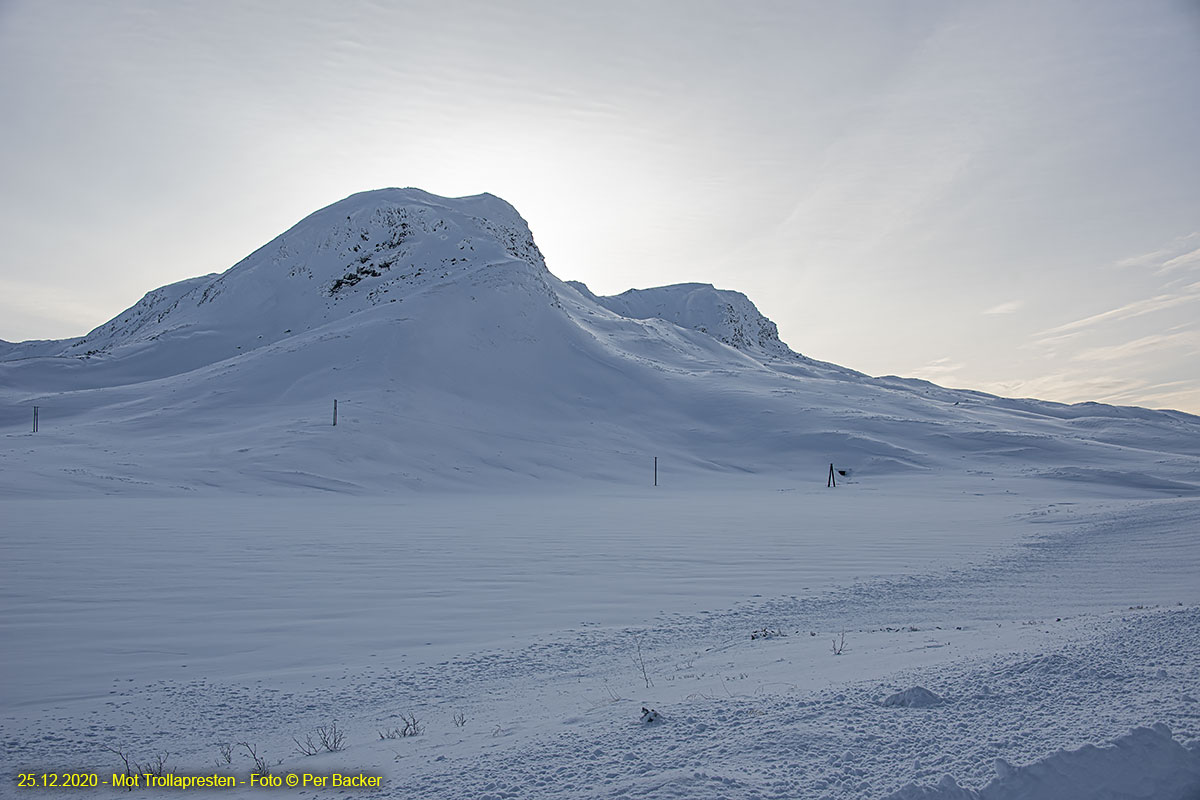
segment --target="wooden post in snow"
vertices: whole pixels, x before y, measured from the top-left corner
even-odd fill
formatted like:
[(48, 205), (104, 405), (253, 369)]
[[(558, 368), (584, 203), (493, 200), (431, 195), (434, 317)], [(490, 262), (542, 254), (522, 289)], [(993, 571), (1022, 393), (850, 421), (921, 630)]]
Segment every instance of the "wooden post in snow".
[(333, 426), (337, 426), (337, 409), (338, 411), (337, 403), (337, 399), (333, 399)]
[(654, 457), (654, 486), (657, 487), (657, 457)]
[(32, 432), (36, 433), (39, 429), (39, 406), (34, 405), (33, 410), (33, 423)]

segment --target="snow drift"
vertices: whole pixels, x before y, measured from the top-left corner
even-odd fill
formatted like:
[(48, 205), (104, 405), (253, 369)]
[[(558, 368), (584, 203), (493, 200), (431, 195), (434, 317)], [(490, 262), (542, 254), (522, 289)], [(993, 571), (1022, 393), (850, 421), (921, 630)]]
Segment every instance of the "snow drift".
[(1193, 800), (1200, 795), (1200, 754), (1187, 749), (1173, 739), (1171, 732), (1165, 725), (1159, 724), (1149, 728), (1139, 728), (1109, 744), (1101, 746), (1086, 745), (1076, 750), (1061, 750), (1027, 766), (1014, 767), (999, 759), (995, 762), (997, 776), (979, 791), (962, 788), (948, 775), (935, 787), (909, 786), (888, 796), (887, 800), (1039, 800), (1130, 800), (1134, 798), (1154, 798), (1158, 800)]

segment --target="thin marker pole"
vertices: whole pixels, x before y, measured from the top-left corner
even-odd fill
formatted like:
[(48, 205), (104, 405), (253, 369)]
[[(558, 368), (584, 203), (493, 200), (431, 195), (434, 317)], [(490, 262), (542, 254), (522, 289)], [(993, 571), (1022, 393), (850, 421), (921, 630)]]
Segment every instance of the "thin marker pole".
[(338, 409), (337, 404), (337, 399), (333, 399), (333, 426), (337, 426), (337, 413)]
[(34, 433), (38, 432), (39, 428), (39, 406), (34, 405), (33, 410), (33, 427), (32, 429)]
[(657, 457), (654, 457), (654, 486), (657, 487)]

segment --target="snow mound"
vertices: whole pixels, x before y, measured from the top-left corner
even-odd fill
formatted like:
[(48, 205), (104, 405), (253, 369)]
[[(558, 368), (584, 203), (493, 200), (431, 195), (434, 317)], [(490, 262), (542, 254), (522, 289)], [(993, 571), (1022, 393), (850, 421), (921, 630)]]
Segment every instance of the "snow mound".
[(1013, 767), (997, 759), (997, 777), (978, 791), (962, 788), (951, 776), (945, 776), (936, 787), (907, 786), (884, 800), (1063, 800), (1129, 800), (1152, 797), (1156, 800), (1194, 800), (1200, 796), (1200, 753), (1190, 751), (1175, 740), (1166, 725), (1159, 723), (1150, 728), (1141, 727), (1107, 745), (1086, 745), (1076, 750), (1060, 750), (1025, 767)]
[(926, 708), (939, 705), (943, 702), (942, 698), (921, 686), (915, 686), (889, 696), (881, 703), (886, 707)]

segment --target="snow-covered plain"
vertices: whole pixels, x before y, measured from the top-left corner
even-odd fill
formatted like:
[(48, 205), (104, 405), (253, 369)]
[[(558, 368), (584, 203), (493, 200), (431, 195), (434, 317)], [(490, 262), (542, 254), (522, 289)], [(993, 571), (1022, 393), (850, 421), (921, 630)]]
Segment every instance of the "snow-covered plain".
[[(381, 789), (275, 789), (300, 796), (412, 797), (963, 798), (1200, 798), (1200, 419), (1176, 412), (1004, 399), (894, 378), (876, 379), (791, 352), (745, 296), (694, 283), (601, 298), (548, 272), (522, 219), (493, 196), (449, 200), (408, 189), (357, 195), (317, 213), (227, 272), (160, 289), (86, 338), (0, 345), (0, 653), (4, 796), (20, 796), (18, 773), (47, 770), (123, 771), (111, 747), (144, 764), (164, 753), (178, 774), (250, 773), (249, 744), (280, 774), (363, 771), (384, 777)], [(293, 740), (335, 721), (346, 735), (344, 751), (304, 757)], [(420, 720), (421, 735), (385, 739), (410, 714)], [(849, 471), (835, 490), (824, 485), (830, 461)], [(30, 406), (39, 405), (40, 431), (30, 432)], [(259, 796), (244, 785), (227, 796)]]
[[(1193, 499), (1100, 500), (1014, 481), (988, 495), (901, 478), (877, 486), (739, 488), (723, 492), (678, 491), (483, 497), (232, 499), (107, 498), (6, 502), (3, 724), (7, 772), (74, 767), (110, 771), (118, 766), (104, 744), (146, 760), (165, 751), (181, 773), (213, 770), (223, 742), (248, 741), (285, 771), (362, 770), (387, 776), (381, 796), (486, 797), (660, 795), (686, 797), (881, 797), (911, 782), (937, 783), (946, 774), (977, 788), (993, 776), (995, 759), (1026, 765), (1063, 748), (1115, 740), (1136, 727), (1165, 723), (1184, 747), (1153, 739), (1160, 758), (1110, 766), (1144, 789), (1154, 780), (1199, 780), (1200, 690), (1195, 530), (1200, 529), (1200, 503)], [(348, 750), (319, 757), (301, 758), (291, 738), (335, 720), (348, 732)], [(886, 695), (920, 685), (946, 700), (935, 708), (884, 708)], [(422, 736), (382, 741), (379, 734), (414, 712), (426, 727)], [(656, 726), (638, 723), (643, 705), (664, 715)], [(227, 770), (248, 771), (243, 752)]]

